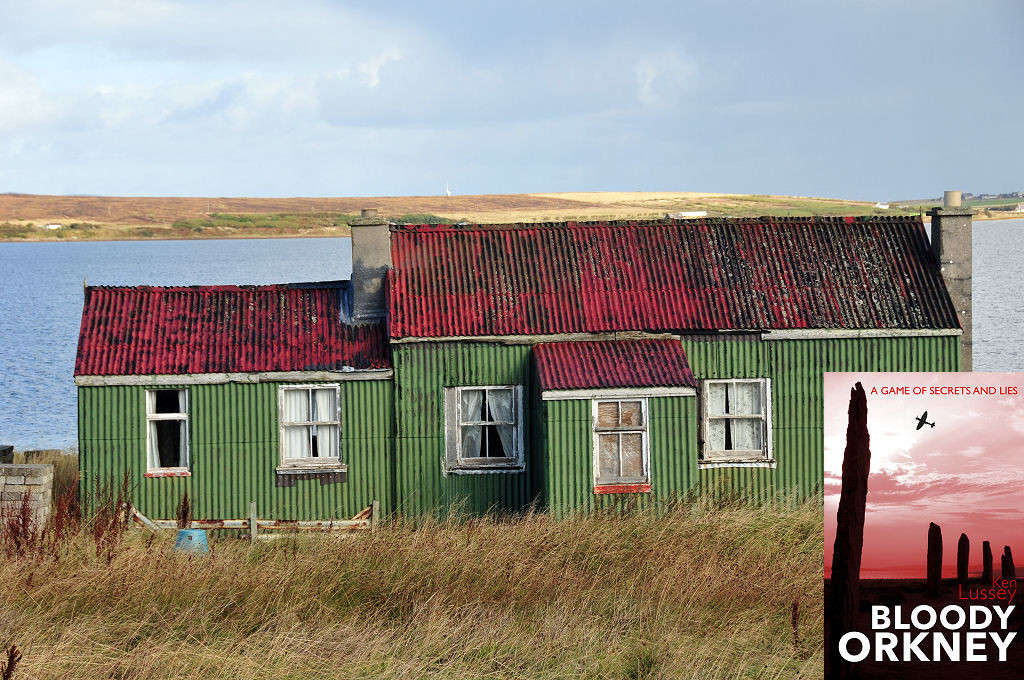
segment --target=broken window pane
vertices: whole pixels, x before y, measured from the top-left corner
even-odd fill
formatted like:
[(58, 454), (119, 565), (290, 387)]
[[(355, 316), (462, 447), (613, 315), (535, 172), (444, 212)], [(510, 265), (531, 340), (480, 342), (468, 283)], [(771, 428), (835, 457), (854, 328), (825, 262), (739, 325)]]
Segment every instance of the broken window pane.
[(184, 412), (183, 404), (179, 403), (184, 394), (179, 390), (157, 390), (155, 393), (155, 403), (153, 413), (159, 414), (174, 413), (180, 413)]
[(178, 467), (183, 466), (181, 457), (183, 441), (182, 432), (183, 422), (176, 420), (159, 420), (150, 422), (150, 451), (154, 458), (150, 462), (150, 467)]
[(160, 389), (146, 391), (147, 438), (147, 468), (153, 470), (164, 468), (188, 467), (187, 406), (187, 395), (185, 390), (171, 389)]

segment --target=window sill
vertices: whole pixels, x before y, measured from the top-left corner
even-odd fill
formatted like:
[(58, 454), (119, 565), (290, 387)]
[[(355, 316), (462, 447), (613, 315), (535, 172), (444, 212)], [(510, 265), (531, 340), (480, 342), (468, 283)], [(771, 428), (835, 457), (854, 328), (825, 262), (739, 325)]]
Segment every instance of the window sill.
[(296, 474), (319, 473), (342, 473), (347, 472), (347, 465), (335, 463), (329, 464), (321, 464), (317, 465), (313, 464), (280, 466), (276, 468), (276, 474)]
[(183, 468), (168, 468), (166, 469), (161, 469), (148, 471), (144, 473), (144, 477), (149, 478), (176, 477), (190, 477), (191, 473), (189, 469)]
[(776, 468), (776, 461), (763, 459), (758, 460), (744, 459), (716, 459), (712, 460), (698, 460), (698, 470), (732, 467), (737, 468)]
[(470, 465), (454, 467), (449, 467), (445, 469), (445, 474), (465, 475), (482, 474), (513, 473), (520, 473), (525, 471), (525, 466), (521, 464), (504, 464), (502, 465)]
[(607, 484), (594, 486), (594, 494), (614, 494), (637, 493), (651, 493), (651, 484), (646, 483), (640, 484)]
[(322, 486), (347, 482), (347, 466), (342, 464), (335, 464), (331, 466), (308, 466), (300, 467), (296, 466), (276, 468), (275, 481), (275, 487), (295, 487), (298, 481), (317, 480)]

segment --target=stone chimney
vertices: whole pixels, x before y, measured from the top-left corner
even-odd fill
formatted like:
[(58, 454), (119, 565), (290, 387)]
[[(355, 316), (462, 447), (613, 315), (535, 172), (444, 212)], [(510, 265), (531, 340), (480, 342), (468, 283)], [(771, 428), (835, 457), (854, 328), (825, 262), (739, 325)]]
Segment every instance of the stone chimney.
[(956, 310), (963, 332), (961, 340), (961, 371), (972, 371), (972, 217), (975, 213), (970, 209), (961, 207), (961, 191), (946, 191), (942, 208), (932, 209), (928, 213), (931, 218), (931, 251), (940, 267), (941, 274)]
[(384, 319), (386, 312), (386, 306), (384, 294), (384, 279), (387, 269), (392, 267), (390, 239), (390, 226), (388, 220), (379, 217), (377, 209), (363, 209), (360, 217), (350, 222), (352, 245), (352, 271), (353, 321), (360, 322)]

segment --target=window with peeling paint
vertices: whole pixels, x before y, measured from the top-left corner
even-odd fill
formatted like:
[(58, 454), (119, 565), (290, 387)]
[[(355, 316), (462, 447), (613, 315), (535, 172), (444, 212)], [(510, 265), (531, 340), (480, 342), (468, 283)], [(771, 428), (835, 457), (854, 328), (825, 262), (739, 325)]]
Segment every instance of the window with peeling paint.
[(623, 398), (611, 400), (597, 400), (593, 401), (594, 470), (595, 486), (650, 484), (648, 425), (648, 403), (646, 398)]
[(188, 392), (184, 389), (146, 389), (147, 446), (147, 473), (187, 472), (189, 467)]
[(280, 435), (281, 441), (281, 467), (337, 467), (341, 465), (340, 435), (340, 387), (336, 385), (279, 386)]
[(703, 380), (702, 401), (702, 463), (734, 464), (768, 464), (772, 463), (771, 448), (771, 418), (770, 379)]
[(467, 386), (446, 389), (446, 470), (453, 472), (519, 471), (523, 469), (522, 386)]

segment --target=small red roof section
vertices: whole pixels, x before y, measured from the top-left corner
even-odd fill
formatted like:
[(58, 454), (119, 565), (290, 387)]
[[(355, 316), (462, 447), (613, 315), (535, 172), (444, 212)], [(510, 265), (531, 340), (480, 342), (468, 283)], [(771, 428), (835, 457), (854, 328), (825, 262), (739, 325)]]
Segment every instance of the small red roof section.
[(427, 225), (393, 227), (389, 301), (392, 338), (526, 335), (630, 331), (671, 332), (713, 330), (836, 329), (957, 329), (959, 324), (920, 218), (895, 216), (876, 218), (788, 218), (714, 219), (489, 226)]
[(696, 383), (681, 342), (674, 339), (645, 339), (583, 342), (542, 343), (534, 347), (541, 390), (601, 388), (678, 386), (695, 387)]
[(87, 287), (74, 375), (135, 375), (336, 370), (351, 369), (359, 370), (391, 368), (385, 324), (350, 325), (342, 322), (343, 305), (347, 307), (348, 281), (326, 283), (255, 286), (137, 287)]

